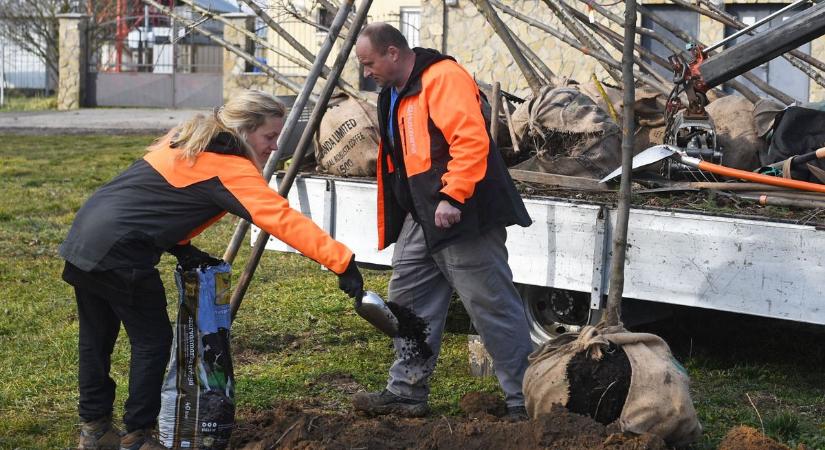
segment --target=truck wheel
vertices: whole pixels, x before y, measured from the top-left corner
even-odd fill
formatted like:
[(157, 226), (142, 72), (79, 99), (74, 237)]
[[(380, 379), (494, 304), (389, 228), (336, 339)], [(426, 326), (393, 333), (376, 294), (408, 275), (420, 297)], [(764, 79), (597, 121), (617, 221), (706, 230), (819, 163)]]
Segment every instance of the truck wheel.
[(532, 340), (534, 346), (538, 346), (564, 333), (579, 331), (583, 326), (597, 322), (601, 312), (590, 310), (590, 294), (582, 292), (538, 286), (520, 284), (516, 283), (516, 287), (523, 301)]

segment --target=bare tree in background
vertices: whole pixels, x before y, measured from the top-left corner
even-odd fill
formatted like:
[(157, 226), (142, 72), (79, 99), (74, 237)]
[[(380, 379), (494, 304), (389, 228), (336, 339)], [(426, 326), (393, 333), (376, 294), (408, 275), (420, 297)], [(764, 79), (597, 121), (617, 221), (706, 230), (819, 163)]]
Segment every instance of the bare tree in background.
[[(48, 89), (54, 89), (58, 78), (59, 22), (57, 16), (60, 14), (76, 12), (88, 15), (93, 24), (109, 20), (116, 15), (116, 0), (0, 0), (0, 37), (20, 48), (36, 56), (45, 64)], [(89, 45), (95, 48), (101, 40), (90, 34)]]

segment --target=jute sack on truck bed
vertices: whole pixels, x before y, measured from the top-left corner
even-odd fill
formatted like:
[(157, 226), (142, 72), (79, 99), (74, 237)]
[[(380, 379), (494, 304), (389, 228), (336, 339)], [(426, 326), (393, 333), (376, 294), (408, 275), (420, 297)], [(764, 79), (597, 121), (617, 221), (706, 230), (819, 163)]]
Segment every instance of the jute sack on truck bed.
[(553, 404), (557, 403), (567, 407), (570, 397), (570, 386), (567, 369), (572, 357), (584, 351), (592, 358), (601, 359), (604, 350), (612, 343), (620, 347), (626, 353), (632, 370), (629, 390), (618, 423), (622, 431), (636, 433), (652, 433), (658, 435), (671, 445), (682, 446), (696, 441), (701, 435), (702, 430), (690, 397), (688, 377), (685, 370), (673, 357), (666, 343), (657, 336), (645, 333), (630, 333), (619, 327), (587, 326), (578, 333), (566, 333), (546, 343), (531, 354), (523, 385), (527, 411), (533, 417), (550, 413)]
[(759, 135), (754, 122), (754, 104), (745, 98), (737, 95), (729, 95), (713, 101), (706, 107), (706, 111), (712, 120), (717, 134), (717, 144), (722, 147), (723, 153), (722, 165), (748, 171), (751, 171), (760, 167), (760, 153), (764, 153), (767, 147), (767, 143)]
[(620, 130), (617, 124), (587, 96), (574, 87), (553, 88), (545, 85), (537, 96), (526, 101), (515, 111), (512, 118), (516, 133), (519, 138), (522, 151), (533, 152), (535, 156), (516, 166), (517, 169), (582, 177), (601, 178), (620, 165)]
[[(330, 104), (322, 119), (315, 137), (315, 157), (320, 171), (340, 176), (370, 177), (376, 175), (376, 162), (379, 137), (376, 108), (368, 103), (343, 95), (335, 98)], [(378, 96), (374, 94), (365, 94), (372, 96), (373, 102)]]

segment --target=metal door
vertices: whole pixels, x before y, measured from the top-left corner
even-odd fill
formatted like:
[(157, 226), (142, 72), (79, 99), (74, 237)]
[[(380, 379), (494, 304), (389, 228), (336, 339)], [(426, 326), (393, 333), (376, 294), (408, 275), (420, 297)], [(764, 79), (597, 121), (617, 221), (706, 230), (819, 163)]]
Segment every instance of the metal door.
[[(699, 27), (699, 18), (698, 13), (673, 5), (645, 5), (649, 10), (694, 38), (698, 37)], [(647, 15), (643, 15), (642, 26), (653, 30), (665, 39), (673, 42), (683, 50), (688, 43), (677, 37), (649, 18)], [(672, 54), (664, 45), (648, 36), (642, 35), (642, 46), (659, 56), (666, 59)], [(669, 78), (673, 74), (670, 69), (663, 68), (656, 64), (651, 64), (660, 73)]]
[[(185, 107), (213, 107), (222, 105), (223, 59), (223, 49), (203, 36), (177, 26), (167, 16), (151, 15), (128, 17), (120, 21), (140, 25), (131, 27), (126, 34), (117, 34), (117, 23), (113, 21), (94, 25), (88, 29), (88, 49), (85, 106), (146, 107), (176, 108)], [(221, 32), (222, 26), (208, 21), (200, 25), (215, 33)]]
[[(809, 79), (807, 75), (792, 65), (785, 58), (778, 57), (751, 70), (753, 74), (801, 102), (807, 102), (809, 97)], [(728, 5), (725, 9), (746, 24), (753, 24), (785, 6), (780, 4), (750, 4), (748, 5)], [(757, 29), (757, 33), (779, 25), (790, 17), (798, 13), (805, 14), (798, 9), (791, 11), (773, 19), (767, 24), (761, 26)], [(766, 98), (767, 95), (740, 76), (736, 79)], [(810, 42), (799, 47), (798, 50), (810, 54)], [(732, 42), (730, 46), (751, 38), (750, 36), (743, 36)], [(725, 37), (733, 34), (736, 30), (726, 26)]]

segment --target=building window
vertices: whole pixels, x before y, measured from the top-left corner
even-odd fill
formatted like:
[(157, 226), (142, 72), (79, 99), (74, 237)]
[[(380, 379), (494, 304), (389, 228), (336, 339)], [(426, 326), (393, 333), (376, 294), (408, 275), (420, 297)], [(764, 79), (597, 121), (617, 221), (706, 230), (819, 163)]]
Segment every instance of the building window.
[(328, 29), (330, 28), (333, 22), (335, 14), (322, 6), (318, 8), (318, 12), (317, 23), (322, 26)]
[(399, 19), (400, 30), (407, 40), (410, 47), (416, 47), (420, 45), (420, 25), (421, 9), (417, 7), (402, 7), (400, 11), (400, 21)]

